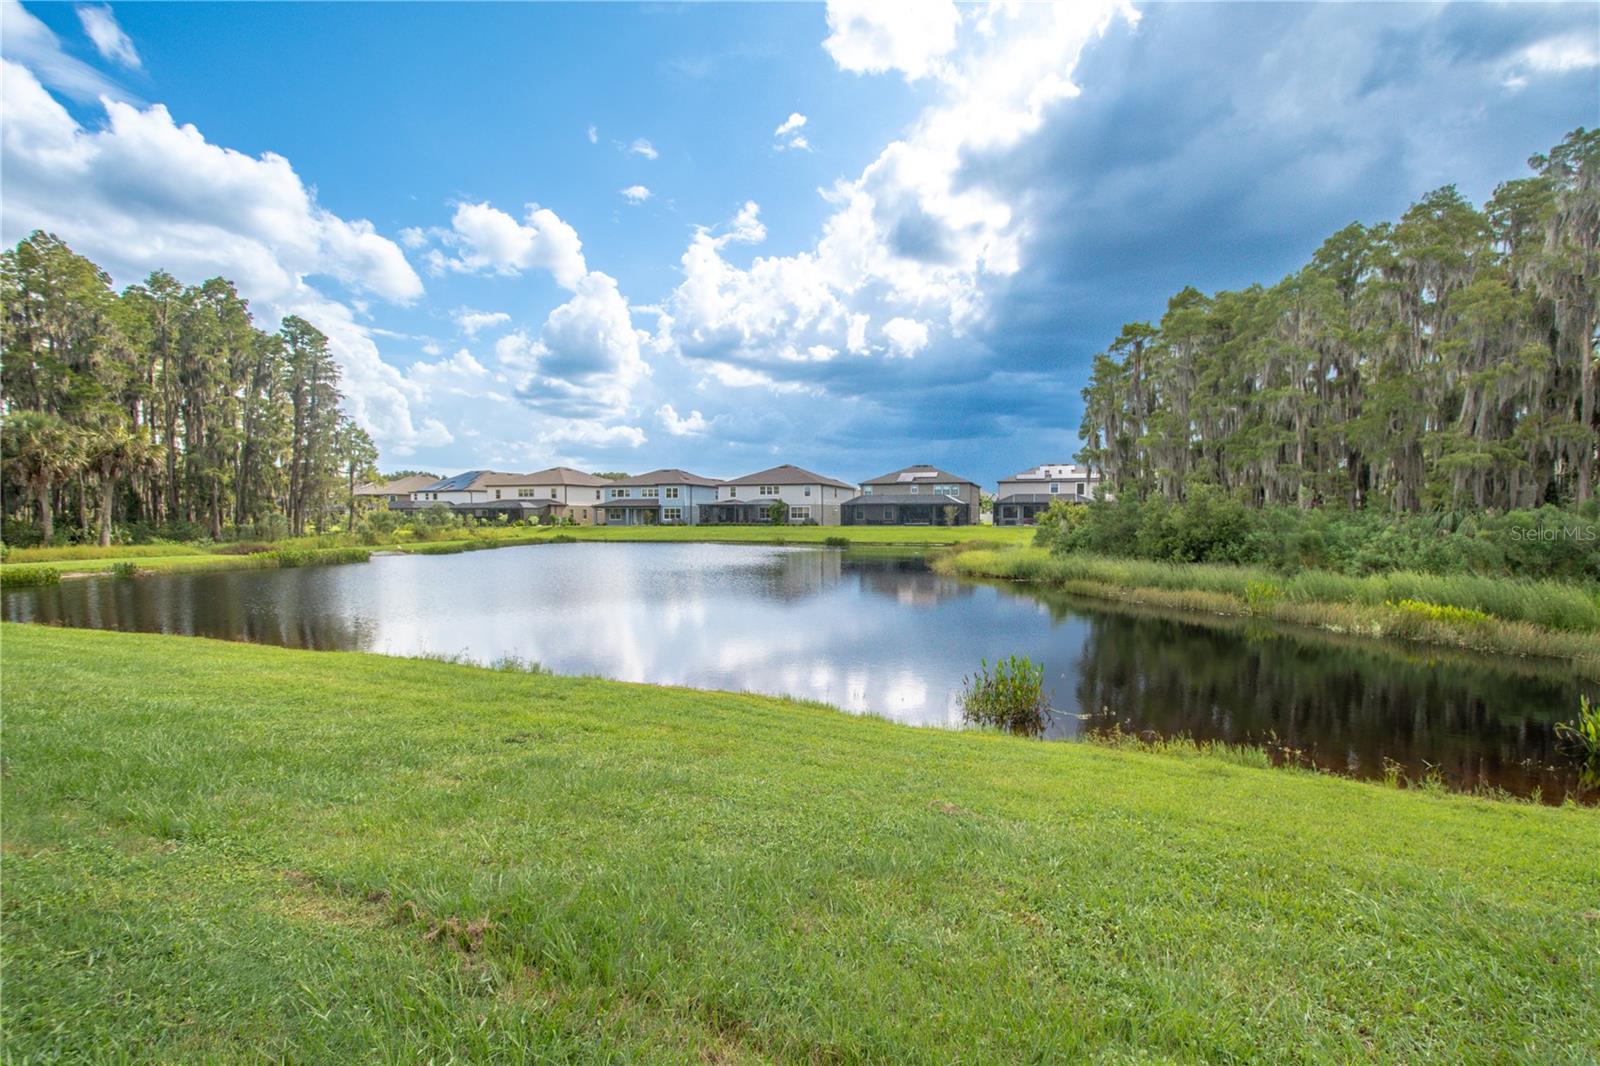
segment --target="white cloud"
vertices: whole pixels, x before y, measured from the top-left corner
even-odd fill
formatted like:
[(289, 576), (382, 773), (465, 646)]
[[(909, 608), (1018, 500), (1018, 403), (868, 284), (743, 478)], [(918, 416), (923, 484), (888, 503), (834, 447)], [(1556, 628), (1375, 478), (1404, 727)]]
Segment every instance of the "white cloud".
[(461, 332), (470, 338), (475, 336), (483, 329), (510, 322), (510, 315), (505, 312), (483, 312), (461, 307), (451, 316)]
[(671, 404), (663, 404), (656, 413), (668, 433), (674, 436), (686, 436), (702, 434), (709, 428), (709, 423), (698, 410), (692, 410), (687, 417), (680, 416)]
[[(1137, 19), (1137, 14), (1117, 0), (1094, 4), (999, 6), (963, 24), (959, 13), (936, 6), (830, 4), (828, 49), (844, 70), (899, 69), (909, 77), (935, 77), (943, 93), (855, 179), (839, 182), (824, 194), (835, 207), (813, 247), (797, 254), (757, 258), (745, 269), (725, 258), (743, 228), (738, 220), (723, 237), (697, 230), (682, 259), (684, 279), (669, 302), (662, 330), (680, 354), (720, 375), (719, 366), (778, 380), (807, 378), (815, 365), (844, 350), (856, 355), (911, 356), (934, 344), (936, 331), (959, 337), (985, 319), (990, 289), (1018, 271), (1027, 213), (997, 184), (963, 175), (962, 167), (974, 152), (1013, 146), (1040, 129), (1046, 110), (1078, 93), (1070, 78), (1082, 48), (1118, 18)], [(876, 347), (869, 340), (873, 319), (883, 322)], [(752, 202), (747, 219), (760, 225)]]
[(899, 69), (909, 81), (928, 75), (956, 45), (956, 31), (962, 17), (951, 0), (919, 0), (915, 3), (902, 0), (829, 0), (826, 19), (831, 32), (823, 45), (841, 69), (858, 73), (878, 73)]
[(642, 185), (637, 184), (621, 189), (620, 193), (630, 204), (640, 204), (650, 199), (652, 195), (651, 190)]
[(86, 34), (103, 58), (131, 69), (140, 69), (143, 64), (132, 41), (119, 25), (109, 6), (79, 5), (76, 11)]
[(778, 150), (810, 150), (809, 141), (802, 131), (808, 120), (806, 116), (795, 111), (775, 129), (774, 136), (777, 142), (776, 146)]
[(178, 126), (164, 107), (139, 108), (107, 98), (103, 127), (82, 128), (23, 65), (0, 62), (0, 148), (5, 160), (5, 196), (0, 202), (0, 241), (11, 245), (34, 229), (47, 229), (108, 270), (118, 284), (129, 284), (160, 267), (191, 284), (218, 274), (233, 281), (256, 313), (258, 324), (270, 330), (284, 314), (300, 314), (325, 333), (343, 371), (347, 407), (391, 455), (448, 443), (453, 437), (440, 421), (418, 414), (421, 391), (381, 357), (371, 327), (359, 322), (353, 306), (320, 293), (310, 280), (320, 275), (396, 303), (408, 303), (422, 294), (422, 284), (397, 245), (378, 234), (368, 221), (343, 219), (321, 207), (285, 158), (269, 153), (254, 157), (210, 143), (192, 126)]
[(1532, 78), (1543, 75), (1560, 74), (1600, 67), (1600, 43), (1590, 34), (1572, 34), (1547, 38), (1526, 47), (1516, 54), (1502, 72), (1502, 85), (1513, 90), (1524, 88)]
[(902, 317), (894, 317), (884, 324), (882, 331), (888, 342), (890, 354), (909, 358), (929, 344), (929, 333), (927, 324)]
[(514, 275), (528, 269), (546, 269), (564, 288), (573, 289), (587, 272), (581, 242), (575, 230), (552, 211), (534, 204), (527, 205), (523, 223), (485, 202), (458, 204), (451, 221), (451, 230), (443, 238), (460, 251), (456, 258), (434, 260), (457, 272), (472, 273), (492, 270), (501, 274)]
[(93, 103), (104, 97), (124, 100), (127, 95), (120, 87), (89, 65), (62, 52), (59, 37), (15, 0), (0, 3), (0, 54), (28, 68), (40, 82), (80, 102)]
[(596, 270), (580, 279), (570, 300), (551, 311), (536, 339), (521, 330), (500, 338), (495, 348), (500, 364), (511, 376), (521, 398), (534, 407), (550, 406), (577, 414), (608, 414), (628, 403), (634, 386), (651, 372), (642, 355), (641, 340), (646, 336), (633, 328), (630, 311), (613, 278)]
[(759, 243), (765, 240), (768, 231), (759, 218), (760, 205), (753, 201), (747, 201), (740, 209), (732, 222), (728, 236), (732, 240), (742, 243)]
[(631, 154), (638, 155), (649, 160), (656, 160), (660, 154), (650, 141), (644, 138), (637, 138), (625, 149)]
[(593, 124), (589, 124), (586, 131), (587, 136), (589, 143), (594, 144), (598, 143), (598, 132), (597, 127)]

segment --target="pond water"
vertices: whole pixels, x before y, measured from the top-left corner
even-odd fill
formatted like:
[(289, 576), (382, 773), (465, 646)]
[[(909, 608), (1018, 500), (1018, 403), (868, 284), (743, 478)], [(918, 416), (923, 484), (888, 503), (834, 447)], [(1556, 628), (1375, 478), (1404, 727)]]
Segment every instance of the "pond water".
[(1597, 799), (1556, 751), (1553, 725), (1574, 716), (1580, 692), (1600, 694), (1562, 668), (1449, 654), (1168, 614), (1129, 611), (1014, 587), (961, 581), (934, 574), (917, 558), (821, 549), (738, 545), (575, 543), (435, 556), (379, 556), (364, 565), (72, 580), (55, 587), (7, 591), (2, 602), (6, 620), (210, 636), (309, 648), (465, 656), (482, 662), (515, 655), (564, 674), (795, 696), (917, 724), (959, 725), (961, 681), (985, 659), (1022, 654), (1043, 665), (1055, 713), (1050, 736), (1106, 727), (1286, 747), (1326, 768), (1361, 777), (1379, 777), (1390, 759), (1413, 779), (1435, 771), (1454, 787), (1494, 786), (1555, 801), (1570, 792)]

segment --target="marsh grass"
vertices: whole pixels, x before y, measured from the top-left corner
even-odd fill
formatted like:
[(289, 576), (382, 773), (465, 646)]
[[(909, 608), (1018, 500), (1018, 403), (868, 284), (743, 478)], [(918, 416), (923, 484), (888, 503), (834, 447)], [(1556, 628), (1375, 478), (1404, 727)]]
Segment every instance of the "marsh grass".
[(23, 564), (13, 564), (0, 567), (0, 588), (45, 586), (60, 583), (61, 573), (59, 569), (47, 566)]
[(1034, 582), (1086, 597), (1151, 604), (1222, 615), (1243, 615), (1358, 635), (1449, 645), (1466, 649), (1570, 659), (1591, 676), (1600, 676), (1600, 608), (1590, 587), (1559, 582), (1397, 573), (1359, 578), (1306, 570), (1288, 578), (1255, 568), (1209, 564), (1175, 564), (1075, 555), (1058, 556), (1037, 548), (958, 547), (931, 555), (934, 569), (958, 576)]

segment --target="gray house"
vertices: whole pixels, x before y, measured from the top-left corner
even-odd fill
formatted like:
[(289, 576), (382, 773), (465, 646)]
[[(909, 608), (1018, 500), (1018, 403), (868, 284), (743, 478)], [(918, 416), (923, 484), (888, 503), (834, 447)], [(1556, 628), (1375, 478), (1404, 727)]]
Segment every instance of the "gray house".
[(1026, 470), (1000, 482), (994, 505), (994, 524), (1003, 526), (1036, 525), (1039, 516), (1055, 501), (1090, 502), (1097, 498), (1096, 493), (1102, 482), (1100, 473), (1086, 466), (1068, 463), (1045, 464)]
[(841, 504), (842, 525), (974, 525), (980, 521), (980, 490), (976, 482), (922, 463), (864, 481), (861, 486), (861, 494)]
[(667, 468), (607, 483), (603, 490), (605, 498), (599, 508), (601, 523), (609, 525), (697, 524), (700, 506), (715, 499), (719, 481), (674, 468)]

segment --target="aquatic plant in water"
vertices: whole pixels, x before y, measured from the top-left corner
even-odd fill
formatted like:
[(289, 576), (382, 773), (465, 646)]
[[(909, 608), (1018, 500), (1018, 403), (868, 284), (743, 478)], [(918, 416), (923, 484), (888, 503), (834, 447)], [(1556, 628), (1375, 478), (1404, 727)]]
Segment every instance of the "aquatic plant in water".
[(964, 678), (961, 700), (964, 719), (970, 723), (1001, 728), (1024, 736), (1039, 736), (1044, 732), (1050, 709), (1043, 690), (1043, 668), (1027, 658), (1014, 655), (997, 661), (992, 672), (986, 660), (981, 660), (979, 673)]

